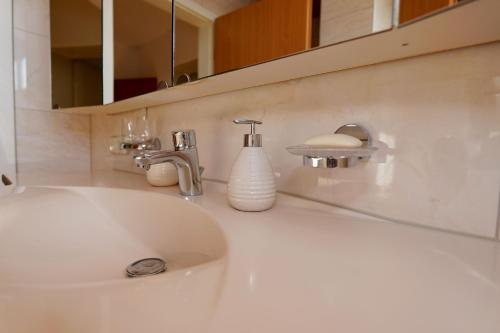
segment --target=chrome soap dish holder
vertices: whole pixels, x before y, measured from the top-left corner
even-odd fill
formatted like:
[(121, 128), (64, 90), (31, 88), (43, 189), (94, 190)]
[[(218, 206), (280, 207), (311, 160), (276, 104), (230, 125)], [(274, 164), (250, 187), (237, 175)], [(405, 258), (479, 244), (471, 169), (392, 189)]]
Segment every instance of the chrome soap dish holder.
[(372, 140), (370, 134), (363, 126), (356, 124), (347, 124), (336, 130), (334, 134), (346, 134), (357, 138), (363, 142), (362, 146), (358, 148), (342, 148), (327, 146), (321, 146), (299, 145), (285, 148), (293, 155), (303, 156), (303, 165), (316, 168), (347, 168), (355, 166), (361, 161), (367, 161), (378, 148), (372, 146)]

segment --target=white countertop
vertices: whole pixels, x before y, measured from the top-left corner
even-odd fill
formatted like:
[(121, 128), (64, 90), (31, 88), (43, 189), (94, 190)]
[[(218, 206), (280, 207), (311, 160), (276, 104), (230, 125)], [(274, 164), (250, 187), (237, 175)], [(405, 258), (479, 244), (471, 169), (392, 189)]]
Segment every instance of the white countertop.
[[(211, 212), (226, 235), (229, 251), (224, 279), (205, 332), (338, 332), (347, 333), (370, 332), (396, 333), (403, 332), (449, 333), (470, 332), (487, 333), (500, 332), (500, 243), (493, 241), (382, 221), (346, 210), (279, 194), (277, 204), (272, 210), (259, 213), (245, 213), (231, 209), (226, 202), (223, 184), (204, 181), (205, 195), (190, 200)], [(177, 188), (154, 188), (148, 185), (144, 176), (120, 172), (104, 172), (91, 175), (41, 176), (23, 182), (29, 185), (99, 186), (124, 188), (151, 191), (177, 196)]]

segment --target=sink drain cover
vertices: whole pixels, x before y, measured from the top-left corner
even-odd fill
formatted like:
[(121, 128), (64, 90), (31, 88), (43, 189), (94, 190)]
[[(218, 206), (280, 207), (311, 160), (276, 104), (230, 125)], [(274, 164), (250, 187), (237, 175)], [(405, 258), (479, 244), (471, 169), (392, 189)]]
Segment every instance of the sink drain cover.
[(167, 267), (165, 261), (159, 258), (146, 258), (137, 261), (129, 265), (126, 270), (127, 276), (132, 278), (136, 277), (140, 277), (154, 275), (161, 273), (166, 271)]

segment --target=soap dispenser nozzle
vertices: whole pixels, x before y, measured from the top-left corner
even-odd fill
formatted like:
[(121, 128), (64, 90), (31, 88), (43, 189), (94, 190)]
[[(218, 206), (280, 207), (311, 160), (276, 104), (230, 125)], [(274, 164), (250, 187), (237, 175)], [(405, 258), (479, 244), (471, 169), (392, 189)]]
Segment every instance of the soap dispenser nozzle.
[(262, 123), (261, 121), (242, 119), (236, 119), (232, 121), (236, 124), (242, 124), (251, 125), (250, 134), (245, 134), (244, 137), (244, 147), (262, 147), (262, 138), (261, 134), (256, 134), (256, 125), (261, 125)]

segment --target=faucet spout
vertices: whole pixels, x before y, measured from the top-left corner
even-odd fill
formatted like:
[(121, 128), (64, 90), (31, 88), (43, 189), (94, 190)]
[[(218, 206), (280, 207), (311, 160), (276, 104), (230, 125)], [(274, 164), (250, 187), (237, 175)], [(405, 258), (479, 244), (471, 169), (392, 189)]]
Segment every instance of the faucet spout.
[[(151, 165), (163, 163), (172, 163), (176, 168), (178, 173), (180, 194), (186, 196), (195, 196), (203, 194), (202, 187), (201, 172), (198, 159), (198, 152), (195, 144), (179, 147), (175, 141), (175, 134), (174, 136), (174, 145), (176, 149), (172, 151), (143, 152), (134, 158), (137, 166), (149, 170)], [(190, 135), (194, 138), (194, 131), (189, 131)]]
[(180, 164), (190, 164), (189, 158), (188, 160), (183, 153), (175, 151), (158, 151), (152, 152), (142, 153), (134, 157), (137, 166), (144, 169), (149, 170), (152, 165), (164, 163), (169, 162), (175, 165)]

